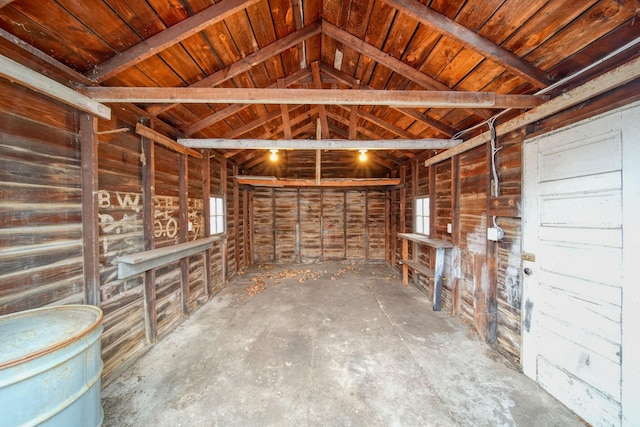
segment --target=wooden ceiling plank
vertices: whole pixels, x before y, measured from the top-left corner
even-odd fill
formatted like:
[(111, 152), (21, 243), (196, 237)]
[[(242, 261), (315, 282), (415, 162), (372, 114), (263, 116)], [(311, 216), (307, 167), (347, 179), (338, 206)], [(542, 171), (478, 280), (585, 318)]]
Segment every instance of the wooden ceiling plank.
[(416, 20), (422, 24), (444, 33), (458, 41), (468, 48), (503, 66), (511, 72), (523, 78), (535, 86), (541, 88), (547, 87), (549, 81), (547, 75), (541, 70), (535, 67), (509, 51), (499, 46), (443, 15), (416, 0), (382, 0), (389, 5), (395, 8), (404, 14)]
[(318, 140), (275, 140), (253, 139), (207, 138), (200, 139), (181, 138), (177, 141), (186, 147), (193, 148), (226, 149), (316, 149), (339, 150), (355, 150), (359, 149), (376, 150), (422, 150), (439, 149), (455, 147), (462, 140), (442, 139), (425, 139), (403, 140), (394, 139), (390, 140), (342, 140), (338, 139)]
[(87, 77), (98, 82), (102, 82), (160, 52), (201, 31), (207, 27), (219, 22), (232, 15), (259, 1), (260, 0), (225, 0), (225, 1), (217, 3), (198, 13), (141, 42), (121, 53), (98, 65), (88, 72)]
[[(200, 120), (185, 127), (183, 132), (187, 135), (192, 135), (197, 132), (237, 113), (250, 106), (252, 104), (232, 104)], [(310, 69), (304, 69), (284, 78), (284, 81), (286, 86), (297, 83), (311, 74)], [(277, 86), (277, 82), (268, 86), (268, 88), (274, 88)]]
[[(216, 86), (252, 69), (255, 66), (280, 53), (297, 45), (302, 41), (319, 34), (322, 29), (320, 22), (316, 22), (298, 31), (296, 31), (257, 51), (212, 74), (189, 86), (189, 88), (208, 88)], [(178, 103), (172, 103), (154, 111), (155, 115), (163, 113), (178, 105)]]
[[(281, 116), (284, 135), (285, 139), (292, 139), (291, 125), (290, 122), (289, 112), (288, 108), (286, 104), (280, 104)], [(281, 89), (287, 88), (283, 79), (278, 79), (277, 83), (277, 87)]]
[[(325, 106), (326, 105), (320, 104), (318, 108), (320, 120), (322, 139), (329, 139), (329, 129)], [(314, 83), (315, 89), (322, 89), (322, 83), (319, 64), (316, 60), (312, 64), (312, 72)]]
[(400, 107), (435, 108), (472, 108), (476, 107), (499, 108), (532, 108), (541, 104), (549, 98), (544, 95), (526, 95), (498, 94), (490, 92), (421, 91), (385, 90), (387, 91), (335, 89), (290, 89), (268, 88), (202, 88), (164, 87), (160, 88), (150, 87), (87, 87), (79, 90), (84, 94), (99, 102), (112, 103), (132, 102), (137, 103), (165, 103), (170, 100), (186, 104), (211, 103), (284, 104), (345, 105), (383, 105)]

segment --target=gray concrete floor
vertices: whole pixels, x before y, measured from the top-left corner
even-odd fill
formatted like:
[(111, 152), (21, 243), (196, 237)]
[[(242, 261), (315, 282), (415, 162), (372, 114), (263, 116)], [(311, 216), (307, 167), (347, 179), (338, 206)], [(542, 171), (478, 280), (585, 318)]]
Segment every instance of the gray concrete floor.
[(402, 286), (397, 273), (386, 265), (331, 263), (314, 265), (263, 266), (250, 269), (234, 278), (228, 286), (103, 389), (105, 426), (384, 426), (562, 426), (583, 425), (576, 416), (527, 378), (510, 367), (500, 355), (479, 340), (467, 325), (443, 312), (433, 312), (427, 298), (411, 286)]

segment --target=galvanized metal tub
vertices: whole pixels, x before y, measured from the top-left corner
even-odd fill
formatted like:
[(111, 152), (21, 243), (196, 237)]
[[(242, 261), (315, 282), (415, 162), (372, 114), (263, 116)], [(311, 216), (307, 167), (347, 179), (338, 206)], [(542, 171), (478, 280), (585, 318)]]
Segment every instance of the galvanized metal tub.
[(102, 311), (97, 307), (85, 305), (68, 305), (24, 311), (0, 317), (0, 426), (100, 426), (104, 417), (100, 401), (102, 364), (100, 346), (100, 338), (102, 331)]

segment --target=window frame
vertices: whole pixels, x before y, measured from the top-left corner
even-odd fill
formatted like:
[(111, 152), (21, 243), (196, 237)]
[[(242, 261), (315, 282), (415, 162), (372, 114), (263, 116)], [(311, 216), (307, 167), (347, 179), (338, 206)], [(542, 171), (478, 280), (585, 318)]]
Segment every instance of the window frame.
[[(223, 195), (209, 195), (209, 232), (211, 236), (220, 235), (226, 233), (226, 201)], [(221, 224), (222, 230), (218, 229)]]
[(429, 236), (430, 234), (431, 224), (430, 205), (431, 201), (429, 195), (423, 196), (417, 196), (414, 201), (414, 233)]

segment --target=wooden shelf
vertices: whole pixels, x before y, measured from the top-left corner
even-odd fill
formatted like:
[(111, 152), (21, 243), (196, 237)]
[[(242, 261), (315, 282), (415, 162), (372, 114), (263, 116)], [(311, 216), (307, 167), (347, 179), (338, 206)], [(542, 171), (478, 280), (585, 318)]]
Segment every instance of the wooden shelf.
[(224, 235), (218, 235), (200, 239), (193, 241), (156, 249), (118, 257), (118, 279), (124, 279), (158, 267), (171, 262), (176, 261), (191, 255), (210, 249), (215, 241), (219, 241), (227, 237)]
[(418, 262), (411, 260), (402, 260), (402, 263), (407, 265), (408, 266), (412, 269), (428, 277), (433, 278), (435, 277), (435, 271), (432, 269)]
[(426, 235), (419, 234), (415, 233), (400, 233), (397, 235), (401, 238), (418, 243), (424, 244), (432, 247), (437, 249), (440, 248), (448, 249), (453, 247), (452, 243), (443, 240), (430, 238)]

